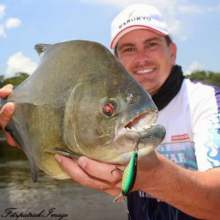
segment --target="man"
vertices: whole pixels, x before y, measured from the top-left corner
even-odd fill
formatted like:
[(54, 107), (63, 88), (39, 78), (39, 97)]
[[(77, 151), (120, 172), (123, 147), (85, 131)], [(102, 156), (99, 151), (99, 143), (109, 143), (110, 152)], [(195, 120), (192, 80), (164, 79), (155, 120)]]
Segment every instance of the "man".
[[(112, 23), (112, 36), (111, 47), (115, 52), (115, 56), (151, 95), (159, 110), (158, 124), (162, 124), (166, 127), (167, 133), (163, 143), (153, 152), (138, 162), (137, 178), (132, 192), (128, 197), (129, 219), (151, 219), (203, 219), (216, 220), (220, 219), (220, 137), (219, 133), (220, 129), (219, 111), (220, 89), (213, 86), (203, 84), (184, 78), (180, 67), (175, 64), (177, 48), (173, 42), (171, 35), (159, 11), (154, 7), (146, 5), (131, 5), (119, 14)], [(55, 155), (62, 168), (69, 174), (74, 181), (86, 186), (92, 187), (115, 196), (121, 192), (121, 175), (117, 172), (111, 172), (116, 165), (103, 164), (81, 156), (77, 164), (69, 158), (59, 155)], [(0, 114), (0, 123), (4, 128), (12, 113), (7, 111), (5, 105)], [(4, 98), (10, 91), (10, 87), (8, 91), (0, 90), (0, 96)], [(12, 139), (8, 137), (9, 143), (15, 144)], [(13, 112), (13, 105), (8, 105)]]

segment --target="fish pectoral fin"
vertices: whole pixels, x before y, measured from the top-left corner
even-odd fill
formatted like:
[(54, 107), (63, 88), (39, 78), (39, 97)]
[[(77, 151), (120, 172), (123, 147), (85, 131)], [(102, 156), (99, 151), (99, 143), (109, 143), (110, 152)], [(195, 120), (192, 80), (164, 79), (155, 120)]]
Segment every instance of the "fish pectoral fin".
[(71, 152), (58, 148), (54, 148), (52, 149), (48, 149), (44, 150), (44, 152), (54, 154), (60, 154), (71, 158), (78, 159), (80, 156), (76, 154), (74, 154)]
[(9, 132), (12, 137), (17, 143), (19, 145), (26, 155), (28, 159), (31, 169), (32, 176), (32, 180), (34, 183), (37, 182), (38, 174), (38, 169), (35, 160), (32, 155), (32, 153), (29, 147), (29, 142), (25, 135), (23, 139), (22, 136), (17, 130), (13, 122), (11, 121), (9, 121), (9, 122), (5, 128), (5, 131)]

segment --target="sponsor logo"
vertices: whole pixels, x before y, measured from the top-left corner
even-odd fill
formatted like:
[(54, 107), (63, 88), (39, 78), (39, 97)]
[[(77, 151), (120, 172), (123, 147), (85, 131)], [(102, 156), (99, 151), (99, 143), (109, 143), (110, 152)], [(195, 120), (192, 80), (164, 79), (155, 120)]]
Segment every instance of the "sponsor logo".
[(171, 136), (171, 140), (174, 141), (180, 141), (185, 140), (189, 140), (189, 135), (187, 134), (183, 134), (179, 135), (175, 135)]
[[(145, 20), (151, 21), (151, 18), (149, 17), (143, 16), (140, 16), (136, 17), (130, 18), (123, 22), (120, 26), (119, 24), (119, 29), (120, 29), (128, 24), (133, 23), (131, 22), (141, 21), (145, 21), (143, 20), (147, 21)], [(130, 17), (130, 15), (128, 16)]]

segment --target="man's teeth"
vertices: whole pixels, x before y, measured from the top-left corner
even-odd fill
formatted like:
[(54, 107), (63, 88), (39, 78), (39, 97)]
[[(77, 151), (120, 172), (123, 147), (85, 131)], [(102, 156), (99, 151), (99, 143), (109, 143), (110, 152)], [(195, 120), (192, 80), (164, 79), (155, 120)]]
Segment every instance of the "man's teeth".
[(153, 71), (153, 69), (148, 69), (144, 70), (140, 70), (136, 72), (139, 74), (147, 73)]
[(126, 127), (127, 131), (140, 132), (150, 128), (152, 127), (148, 125), (143, 126), (145, 127), (136, 127), (138, 128), (132, 127), (130, 128)]

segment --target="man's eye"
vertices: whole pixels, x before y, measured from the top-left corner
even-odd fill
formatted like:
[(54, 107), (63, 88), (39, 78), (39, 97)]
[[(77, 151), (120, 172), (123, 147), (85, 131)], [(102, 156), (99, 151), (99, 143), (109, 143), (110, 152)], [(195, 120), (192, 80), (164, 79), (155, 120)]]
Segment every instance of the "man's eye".
[(156, 43), (149, 43), (147, 46), (148, 48), (153, 47), (157, 45)]
[(126, 50), (125, 48), (123, 52), (130, 52), (134, 50), (133, 48), (126, 48)]

